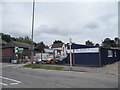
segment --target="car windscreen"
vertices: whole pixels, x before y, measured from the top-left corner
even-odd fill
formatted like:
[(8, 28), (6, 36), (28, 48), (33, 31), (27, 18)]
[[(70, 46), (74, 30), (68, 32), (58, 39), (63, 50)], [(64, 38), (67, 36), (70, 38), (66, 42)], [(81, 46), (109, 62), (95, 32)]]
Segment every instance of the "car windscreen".
[(60, 58), (66, 58), (68, 56), (60, 56)]
[(48, 56), (48, 58), (53, 58), (53, 56)]

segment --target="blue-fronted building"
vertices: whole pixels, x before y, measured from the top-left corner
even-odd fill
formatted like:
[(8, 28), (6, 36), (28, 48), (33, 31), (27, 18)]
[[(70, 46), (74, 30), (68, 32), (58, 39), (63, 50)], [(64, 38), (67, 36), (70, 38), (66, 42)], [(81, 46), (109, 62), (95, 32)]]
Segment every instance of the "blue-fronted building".
[[(120, 60), (120, 50), (118, 49), (111, 49), (99, 47), (93, 46), (89, 46), (83, 45), (72, 43), (71, 47), (72, 57), (72, 63), (75, 64), (89, 66), (101, 66), (109, 64), (111, 64)], [(69, 55), (70, 51), (69, 46), (68, 44), (68, 56), (67, 60), (68, 58), (68, 63), (70, 63), (70, 55), (69, 57), (70, 53)]]

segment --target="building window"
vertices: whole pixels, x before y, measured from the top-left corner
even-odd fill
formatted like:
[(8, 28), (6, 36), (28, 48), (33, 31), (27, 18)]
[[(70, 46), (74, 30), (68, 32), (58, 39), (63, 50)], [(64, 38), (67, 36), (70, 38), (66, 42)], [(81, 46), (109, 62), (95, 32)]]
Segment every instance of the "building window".
[(116, 58), (116, 51), (114, 51), (114, 54)]
[(113, 53), (112, 50), (108, 50), (108, 57), (113, 57)]

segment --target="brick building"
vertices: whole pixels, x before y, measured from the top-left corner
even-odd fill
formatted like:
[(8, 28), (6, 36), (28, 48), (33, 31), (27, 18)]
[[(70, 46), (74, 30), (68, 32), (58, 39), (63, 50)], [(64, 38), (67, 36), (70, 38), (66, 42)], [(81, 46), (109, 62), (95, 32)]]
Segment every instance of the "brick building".
[(5, 41), (1, 39), (1, 36), (0, 39), (0, 63), (2, 60), (2, 47), (8, 42), (5, 42)]
[[(2, 47), (2, 56), (1, 54), (2, 58), (2, 61), (5, 62), (11, 62), (12, 59), (17, 59), (15, 58), (21, 59), (25, 59), (26, 57), (30, 59), (31, 55), (31, 49), (30, 51), (31, 45), (26, 43), (14, 41), (12, 41), (8, 43), (3, 46)], [(23, 53), (15, 53), (15, 47), (23, 48)], [(34, 48), (34, 54), (39, 52), (37, 48)], [(16, 56), (17, 54), (17, 58)]]

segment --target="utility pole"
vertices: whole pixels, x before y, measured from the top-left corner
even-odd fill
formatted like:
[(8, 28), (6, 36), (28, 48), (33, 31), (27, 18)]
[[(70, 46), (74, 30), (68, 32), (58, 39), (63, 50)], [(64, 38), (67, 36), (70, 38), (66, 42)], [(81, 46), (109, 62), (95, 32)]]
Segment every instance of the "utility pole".
[(70, 50), (70, 69), (72, 69), (72, 52), (71, 51), (72, 39), (70, 38), (69, 48)]
[(32, 38), (31, 50), (31, 63), (33, 60), (33, 53), (34, 55), (33, 50), (34, 50), (33, 45), (33, 37), (34, 25), (34, 14), (35, 4), (35, 0), (33, 0), (33, 6), (32, 19), (32, 33), (31, 40)]

